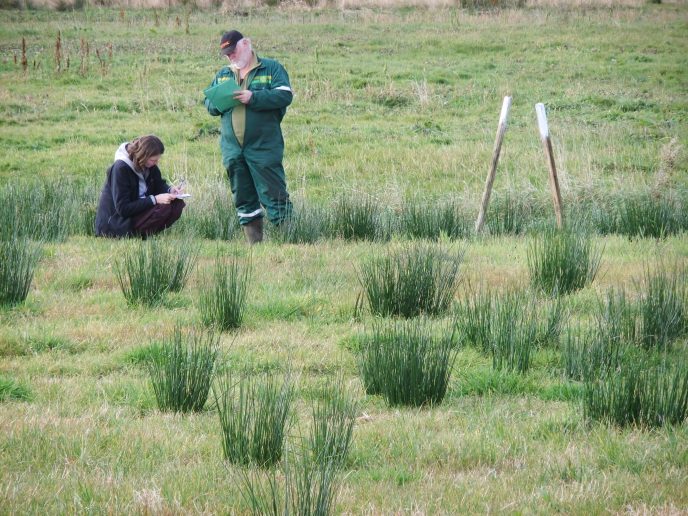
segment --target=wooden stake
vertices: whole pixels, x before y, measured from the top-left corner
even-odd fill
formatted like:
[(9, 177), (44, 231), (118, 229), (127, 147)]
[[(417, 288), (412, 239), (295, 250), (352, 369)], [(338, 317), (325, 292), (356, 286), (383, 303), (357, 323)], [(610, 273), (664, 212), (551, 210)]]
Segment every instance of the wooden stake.
[(490, 167), (486, 180), (479, 213), (475, 225), (475, 232), (479, 234), (483, 227), (494, 181), (502, 144), (507, 126), (507, 120), (512, 98), (509, 96), (504, 97), (497, 130)]
[(26, 38), (22, 37), (22, 50), (21, 63), (23, 72), (26, 73), (28, 68), (28, 63), (26, 53), (26, 44), (25, 39)]
[(545, 108), (543, 103), (537, 103), (535, 107), (537, 116), (539, 130), (549, 169), (549, 180), (557, 224), (559, 228), (563, 227), (562, 204), (557, 172), (554, 159), (553, 152), (548, 126)]
[(62, 71), (62, 52), (61, 35), (61, 31), (58, 30), (55, 45), (55, 54), (56, 72), (59, 73)]

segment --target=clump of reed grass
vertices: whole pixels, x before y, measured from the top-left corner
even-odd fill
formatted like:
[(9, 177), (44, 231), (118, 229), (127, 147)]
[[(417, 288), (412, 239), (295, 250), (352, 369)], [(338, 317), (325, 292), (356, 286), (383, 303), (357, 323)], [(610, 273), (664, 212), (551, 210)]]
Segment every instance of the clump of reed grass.
[(586, 418), (620, 426), (636, 425), (646, 427), (658, 427), (666, 425), (681, 425), (688, 416), (688, 363), (678, 362), (672, 365), (665, 362), (656, 366), (646, 367), (640, 362), (628, 362), (618, 371), (586, 382), (584, 390), (584, 413)]
[(617, 370), (639, 340), (640, 330), (637, 308), (628, 298), (624, 289), (609, 288), (603, 300), (598, 300), (598, 306), (593, 326), (589, 328), (570, 328), (562, 349), (564, 370), (567, 377), (577, 380), (585, 380), (594, 379)]
[(536, 299), (531, 297), (525, 292), (509, 292), (497, 294), (484, 290), (470, 292), (467, 297), (457, 304), (454, 324), (462, 343), (473, 346), (482, 352), (492, 356), (494, 369), (524, 372), (529, 368), (531, 354), (536, 348), (558, 342), (566, 309), (564, 303), (559, 299), (540, 307)]
[(531, 196), (515, 195), (508, 191), (503, 197), (497, 197), (490, 206), (488, 216), (487, 227), (491, 235), (517, 235), (524, 234), (529, 228), (542, 222), (542, 218), (534, 214), (544, 212), (541, 205)]
[(188, 224), (191, 226), (194, 233), (203, 238), (215, 240), (231, 240), (239, 234), (240, 230), (239, 220), (231, 199), (231, 193), (225, 188), (220, 185), (211, 185), (210, 191), (212, 192), (209, 199), (204, 203), (198, 206), (194, 205), (189, 211)]
[(491, 341), (491, 325), (493, 313), (493, 309), (494, 295), (488, 290), (482, 290), (478, 291), (470, 290), (466, 297), (458, 301), (456, 305), (455, 316), (455, 323), (459, 337), (463, 345), (470, 345), (480, 350), (485, 353), (490, 353), (492, 348)]
[(202, 411), (206, 403), (216, 369), (216, 363), (219, 350), (219, 337), (212, 332), (199, 332), (195, 331), (183, 332), (177, 325), (172, 335), (161, 343), (150, 346), (144, 362), (148, 372), (159, 410), (185, 413)]
[[(16, 237), (27, 237), (35, 240), (52, 241), (64, 241), (69, 235), (83, 233), (83, 206), (92, 200), (95, 194), (92, 188), (87, 188), (79, 181), (60, 179), (54, 182), (27, 181), (8, 184), (0, 187), (0, 241)], [(88, 234), (93, 234), (93, 225), (88, 229)]]
[(275, 377), (268, 375), (256, 377), (242, 376), (237, 383), (228, 374), (220, 377), (213, 386), (213, 393), (218, 412), (222, 434), (222, 445), (225, 459), (234, 464), (243, 465), (254, 464), (263, 468), (270, 467), (281, 460), (294, 394), (294, 387), (288, 374), (280, 385)]
[(566, 229), (560, 230), (549, 228), (534, 236), (531, 240), (527, 253), (527, 260), (532, 286), (549, 294), (566, 294), (581, 289), (593, 281), (599, 269), (602, 251), (592, 241), (591, 235), (578, 229)]
[(377, 228), (380, 215), (378, 204), (373, 198), (366, 196), (354, 197), (353, 194), (340, 196), (332, 206), (328, 225), (329, 229), (328, 233), (331, 237), (349, 240), (375, 240), (378, 236)]
[(246, 308), (249, 282), (251, 277), (252, 268), (250, 255), (244, 262), (236, 254), (227, 259), (218, 250), (212, 274), (205, 278), (204, 287), (200, 294), (199, 309), (203, 323), (209, 326), (214, 326), (221, 330), (235, 329), (241, 327)]
[(339, 466), (343, 464), (348, 454), (352, 439), (355, 421), (359, 406), (359, 402), (345, 385), (341, 377), (335, 381), (331, 382), (323, 389), (322, 398), (314, 402), (311, 410), (312, 422), (308, 439), (308, 444), (315, 462), (321, 462), (323, 466), (329, 463)]
[(440, 315), (446, 312), (454, 296), (458, 284), (459, 268), (463, 260), (463, 251), (447, 252), (438, 245), (420, 242), (412, 242), (395, 250), (387, 251), (384, 255), (376, 257), (363, 264), (359, 271), (359, 281), (371, 312), (376, 315), (410, 317), (421, 315)]
[(602, 338), (613, 341), (620, 341), (627, 344), (634, 344), (639, 341), (642, 330), (639, 321), (637, 307), (627, 296), (624, 288), (610, 288), (607, 292), (604, 300), (598, 302), (598, 310), (596, 317), (597, 331)]
[(360, 372), (367, 393), (380, 392), (390, 406), (400, 405), (421, 406), (441, 403), (446, 393), (457, 352), (457, 347), (454, 341), (454, 332), (445, 329), (437, 336), (428, 321), (419, 319), (404, 321), (395, 321), (375, 324), (372, 329), (363, 336), (363, 347), (358, 359)]
[(184, 287), (189, 275), (195, 264), (197, 255), (193, 248), (185, 243), (169, 241), (158, 238), (150, 238), (146, 240), (130, 242), (122, 256), (115, 259), (114, 265), (115, 273), (127, 303), (131, 305), (143, 304), (149, 306), (155, 306), (161, 304), (168, 292), (179, 291)]
[(567, 319), (568, 311), (567, 306), (563, 298), (558, 296), (552, 301), (547, 303), (543, 306), (539, 307), (534, 315), (538, 323), (536, 334), (536, 342), (539, 347), (558, 344), (565, 320)]
[(531, 354), (537, 345), (537, 339), (539, 326), (536, 307), (533, 299), (521, 292), (509, 292), (496, 298), (493, 304), (493, 313), (490, 328), (490, 339), (493, 369), (498, 370), (515, 371), (523, 373), (529, 369)]
[(673, 340), (688, 334), (688, 269), (684, 266), (669, 267), (662, 265), (656, 271), (652, 272), (647, 268), (644, 274), (644, 284), (637, 302), (637, 307), (640, 329), (638, 338), (642, 346), (647, 349), (654, 348), (666, 348)]
[(680, 209), (677, 202), (668, 196), (654, 194), (650, 191), (633, 194), (623, 194), (617, 207), (618, 213), (616, 220), (615, 232), (630, 237), (638, 237), (663, 238), (679, 232), (681, 228)]
[(431, 205), (427, 205), (411, 201), (406, 204), (400, 215), (400, 234), (413, 238), (436, 240), (445, 235), (450, 238), (461, 238), (470, 234), (470, 222), (461, 213), (457, 205), (452, 202), (438, 203)]
[(26, 299), (30, 289), (34, 274), (42, 253), (42, 244), (22, 237), (13, 237), (7, 240), (0, 240), (0, 306), (11, 306), (23, 303)]
[(313, 461), (309, 453), (299, 453), (289, 450), (281, 474), (275, 469), (267, 470), (239, 470), (241, 480), (239, 484), (241, 492), (251, 514), (281, 516), (291, 514), (324, 516), (332, 513), (336, 499), (339, 481), (338, 469), (333, 461)]
[(295, 207), (289, 217), (274, 233), (278, 241), (295, 244), (311, 244), (323, 238), (327, 234), (328, 228), (328, 219), (325, 210), (317, 207), (309, 206), (303, 204)]
[[(360, 344), (360, 349), (357, 356), (358, 368), (366, 394), (371, 395), (383, 394), (383, 385), (382, 380), (386, 365), (387, 358), (385, 355), (387, 349), (394, 345), (393, 337), (385, 334), (381, 331), (374, 330), (372, 335), (361, 335), (358, 340)], [(383, 339), (388, 339), (392, 342), (383, 342)]]
[(618, 370), (629, 348), (629, 344), (618, 338), (614, 338), (611, 334), (602, 332), (597, 328), (585, 328), (577, 327), (568, 329), (562, 349), (562, 358), (564, 373), (568, 378), (581, 381), (595, 379)]

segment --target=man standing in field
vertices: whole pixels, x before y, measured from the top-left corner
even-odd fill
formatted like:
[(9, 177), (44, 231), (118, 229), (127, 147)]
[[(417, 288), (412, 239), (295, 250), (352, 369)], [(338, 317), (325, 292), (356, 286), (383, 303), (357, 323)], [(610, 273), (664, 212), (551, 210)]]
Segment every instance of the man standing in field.
[(278, 227), (290, 215), (292, 207), (287, 190), (285, 174), (282, 164), (284, 145), (280, 124), (293, 97), (287, 72), (281, 64), (274, 60), (258, 57), (253, 50), (251, 41), (235, 29), (222, 34), (220, 43), (221, 53), (229, 60), (229, 65), (222, 68), (216, 75), (211, 86), (233, 79), (240, 88), (233, 93), (236, 105), (223, 111), (217, 108), (209, 98), (204, 101), (207, 109), (212, 116), (221, 116), (221, 148), (224, 166), (227, 170), (237, 214), (250, 244), (261, 242), (263, 238), (263, 212), (261, 205), (265, 207), (269, 220)]

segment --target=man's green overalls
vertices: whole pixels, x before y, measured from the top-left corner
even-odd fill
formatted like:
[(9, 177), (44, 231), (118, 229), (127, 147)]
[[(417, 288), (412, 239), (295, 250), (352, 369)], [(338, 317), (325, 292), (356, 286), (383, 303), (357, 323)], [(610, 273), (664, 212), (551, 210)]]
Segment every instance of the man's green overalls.
[(228, 174), (240, 224), (244, 225), (263, 216), (261, 206), (265, 206), (270, 222), (279, 225), (290, 215), (292, 207), (286, 187), (285, 173), (282, 164), (284, 145), (280, 124), (293, 97), (287, 73), (283, 66), (275, 60), (259, 58), (254, 54), (252, 67), (242, 82), (228, 65), (218, 72), (211, 86), (233, 77), (241, 88), (252, 90), (252, 96), (248, 105), (241, 104), (222, 113), (206, 98), (205, 103), (208, 112), (215, 117), (221, 115), (221, 136), (220, 140), (223, 162)]

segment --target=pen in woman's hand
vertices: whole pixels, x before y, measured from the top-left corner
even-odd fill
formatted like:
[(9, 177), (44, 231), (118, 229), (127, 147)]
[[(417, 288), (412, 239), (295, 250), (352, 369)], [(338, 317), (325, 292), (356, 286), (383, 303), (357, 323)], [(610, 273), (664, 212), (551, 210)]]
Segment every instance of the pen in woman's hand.
[(186, 184), (186, 180), (185, 179), (181, 179), (178, 185), (170, 188), (169, 192), (173, 194), (177, 194), (182, 193), (183, 190)]

